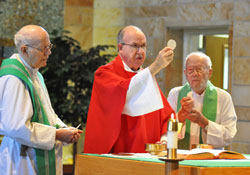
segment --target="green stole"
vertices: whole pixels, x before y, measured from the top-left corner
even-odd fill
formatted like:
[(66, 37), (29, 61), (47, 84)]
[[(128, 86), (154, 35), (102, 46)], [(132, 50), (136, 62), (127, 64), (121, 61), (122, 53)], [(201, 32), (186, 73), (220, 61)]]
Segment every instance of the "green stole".
[[(208, 80), (207, 85), (205, 92), (203, 104), (202, 113), (208, 120), (213, 121), (215, 122), (217, 110), (217, 92), (215, 86), (209, 81)], [(190, 120), (186, 120), (186, 128), (185, 135), (184, 139), (178, 141), (178, 149), (189, 149), (190, 143)], [(186, 97), (188, 92), (191, 91), (190, 87), (188, 83), (186, 83), (181, 89), (179, 93), (177, 107), (177, 111), (179, 111), (181, 107), (181, 106), (180, 102), (183, 97)], [(200, 143), (202, 143), (202, 134), (200, 131)]]
[[(50, 125), (38, 94), (37, 93), (33, 85), (32, 79), (31, 78), (29, 74), (23, 65), (16, 59), (4, 59), (1, 65), (0, 72), (0, 77), (6, 75), (13, 75), (17, 77), (23, 81), (28, 87), (30, 95), (32, 100), (33, 110), (32, 122), (34, 122), (41, 123), (46, 125)], [(56, 169), (55, 152), (54, 148), (50, 151), (34, 148), (36, 153), (36, 159), (38, 171), (38, 175), (55, 175), (56, 173)], [(42, 76), (38, 71), (38, 76), (42, 83), (43, 87), (44, 89), (45, 87), (44, 81)]]

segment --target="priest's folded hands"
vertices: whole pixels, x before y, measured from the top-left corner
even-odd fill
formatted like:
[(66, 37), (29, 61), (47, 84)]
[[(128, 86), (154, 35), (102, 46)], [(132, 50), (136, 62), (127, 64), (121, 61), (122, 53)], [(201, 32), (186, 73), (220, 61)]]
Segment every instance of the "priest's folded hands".
[(192, 122), (197, 124), (203, 128), (205, 128), (208, 124), (208, 119), (200, 112), (195, 109), (194, 104), (194, 100), (190, 97), (186, 96), (188, 97), (181, 98), (183, 99), (180, 102), (182, 107), (179, 112), (178, 114), (178, 118), (180, 122), (184, 123), (186, 119), (190, 120)]
[(75, 128), (73, 127), (69, 127), (67, 128), (60, 128), (56, 130), (56, 140), (59, 140), (63, 142), (70, 143), (77, 142), (80, 137), (80, 134), (84, 131)]

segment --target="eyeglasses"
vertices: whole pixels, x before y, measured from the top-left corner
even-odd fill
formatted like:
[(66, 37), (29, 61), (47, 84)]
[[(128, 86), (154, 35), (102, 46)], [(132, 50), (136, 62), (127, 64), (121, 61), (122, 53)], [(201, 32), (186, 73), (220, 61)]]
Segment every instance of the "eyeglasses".
[(33, 48), (38, 50), (44, 53), (46, 53), (50, 50), (51, 50), (53, 46), (54, 45), (50, 43), (50, 45), (46, 47), (44, 47), (44, 49), (39, 48), (29, 45), (25, 45), (25, 46)]
[(186, 68), (187, 75), (188, 74), (192, 74), (195, 70), (198, 74), (203, 73), (210, 67), (190, 67)]
[(147, 46), (144, 44), (144, 45), (130, 44), (124, 43), (120, 43), (123, 45), (127, 45), (131, 47), (135, 50), (137, 51), (138, 50), (141, 48), (144, 52), (145, 51)]

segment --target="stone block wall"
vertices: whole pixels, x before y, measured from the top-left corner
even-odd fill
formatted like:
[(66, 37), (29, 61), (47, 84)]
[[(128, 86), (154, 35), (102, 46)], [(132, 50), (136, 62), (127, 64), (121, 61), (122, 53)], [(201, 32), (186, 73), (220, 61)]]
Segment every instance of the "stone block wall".
[[(108, 0), (94, 0), (94, 11), (93, 32), (93, 45), (95, 46), (99, 44), (103, 45), (105, 44), (112, 45), (116, 46), (117, 44), (116, 40), (117, 34), (122, 27), (124, 27), (125, 23), (124, 18), (124, 0), (118, 0), (114, 1)], [(117, 52), (117, 46), (116, 48), (112, 48), (108, 51), (112, 54), (116, 54)]]
[(232, 69), (233, 74), (232, 79), (232, 97), (236, 108), (236, 112), (238, 117), (238, 122), (237, 127), (238, 131), (232, 145), (232, 149), (239, 150), (243, 152), (250, 153), (250, 141), (249, 137), (250, 119), (250, 48), (250, 4), (250, 0), (242, 0), (234, 3), (234, 10), (233, 31), (233, 39), (232, 48), (233, 46), (232, 52), (233, 56)]
[(65, 0), (64, 3), (65, 3), (64, 14), (64, 29), (70, 32), (69, 36), (70, 36), (79, 42), (82, 48), (85, 49), (92, 47), (93, 42), (92, 37), (93, 39), (93, 8), (94, 0)]

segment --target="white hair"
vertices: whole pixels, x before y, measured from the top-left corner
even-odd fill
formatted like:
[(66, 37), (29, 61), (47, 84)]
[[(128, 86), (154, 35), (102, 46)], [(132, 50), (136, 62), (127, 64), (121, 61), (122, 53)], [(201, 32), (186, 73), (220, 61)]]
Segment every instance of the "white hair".
[(33, 40), (30, 36), (25, 33), (18, 31), (14, 36), (14, 42), (16, 46), (17, 50), (21, 45), (31, 43)]
[(186, 64), (188, 59), (193, 55), (196, 55), (200, 57), (205, 58), (210, 69), (212, 67), (212, 63), (210, 57), (204, 53), (203, 52), (195, 51), (197, 52), (192, 52), (186, 56), (185, 60), (185, 64), (184, 65), (186, 69)]
[(38, 38), (37, 38), (32, 35), (31, 34), (29, 31), (24, 30), (25, 27), (21, 28), (14, 36), (14, 42), (17, 49), (18, 49), (23, 45), (28, 45), (26, 44), (33, 45), (37, 45), (38, 48), (40, 46), (40, 42)]

